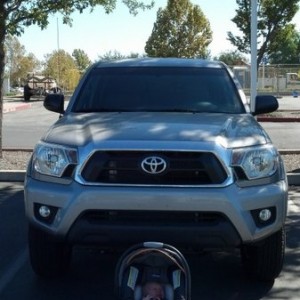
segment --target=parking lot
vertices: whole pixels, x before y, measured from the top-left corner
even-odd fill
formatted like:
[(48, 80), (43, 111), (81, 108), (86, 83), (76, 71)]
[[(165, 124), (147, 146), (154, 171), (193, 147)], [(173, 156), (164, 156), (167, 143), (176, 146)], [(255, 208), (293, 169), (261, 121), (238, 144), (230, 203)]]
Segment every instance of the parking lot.
[[(50, 281), (38, 279), (30, 268), (27, 245), (27, 229), (23, 201), (23, 183), (14, 183), (0, 182), (0, 200), (0, 224), (1, 228), (0, 237), (1, 244), (0, 251), (0, 300), (31, 299), (104, 299), (109, 300), (114, 298), (114, 272), (120, 253), (103, 252), (96, 249), (78, 249), (74, 251), (72, 267), (68, 273), (62, 278)], [(278, 279), (273, 282), (258, 282), (249, 280), (244, 274), (239, 258), (231, 253), (190, 253), (186, 255), (192, 272), (192, 299), (231, 299), (299, 299), (300, 285), (299, 287), (300, 255), (299, 247), (300, 243), (300, 187), (290, 187), (289, 198), (289, 211), (286, 224), (287, 228), (287, 240), (286, 257), (283, 271)], [(21, 110), (12, 114), (8, 113), (4, 118), (4, 137), (5, 145), (21, 145), (23, 140), (26, 144), (22, 146), (30, 147), (40, 135), (58, 116), (46, 111), (42, 106), (42, 102), (32, 102), (29, 110)], [(300, 102), (300, 98), (288, 98), (281, 101), (281, 107), (293, 107)], [(298, 148), (298, 130), (294, 123), (290, 130), (295, 130), (293, 141)], [(288, 142), (283, 142), (288, 148), (292, 145)], [(295, 101), (294, 105), (287, 101)], [(278, 129), (274, 128), (274, 136)], [(285, 138), (288, 134), (282, 134)]]

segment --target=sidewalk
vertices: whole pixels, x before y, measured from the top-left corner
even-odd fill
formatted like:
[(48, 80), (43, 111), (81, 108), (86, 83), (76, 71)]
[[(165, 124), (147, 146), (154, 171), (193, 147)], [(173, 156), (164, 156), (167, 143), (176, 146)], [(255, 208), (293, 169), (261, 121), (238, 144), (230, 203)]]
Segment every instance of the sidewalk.
[(31, 104), (30, 103), (14, 102), (4, 102), (3, 105), (3, 112), (4, 114), (7, 113), (16, 111), (30, 108), (31, 106)]
[(32, 104), (27, 102), (24, 102), (23, 96), (21, 95), (17, 95), (15, 96), (3, 96), (3, 113), (5, 114), (10, 112), (14, 112), (20, 110), (31, 108)]

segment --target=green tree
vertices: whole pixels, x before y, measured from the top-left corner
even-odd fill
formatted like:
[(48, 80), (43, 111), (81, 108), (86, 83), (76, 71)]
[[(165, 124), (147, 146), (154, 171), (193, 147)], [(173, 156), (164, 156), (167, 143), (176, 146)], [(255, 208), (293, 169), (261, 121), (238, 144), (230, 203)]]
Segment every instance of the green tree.
[(45, 76), (53, 77), (57, 82), (59, 86), (66, 90), (73, 90), (78, 83), (80, 76), (80, 72), (75, 61), (72, 56), (63, 50), (56, 50), (46, 56), (45, 68), (43, 72)]
[(88, 56), (83, 50), (79, 49), (74, 49), (72, 55), (75, 60), (77, 66), (80, 72), (82, 73), (91, 65), (91, 61)]
[[(51, 0), (1, 0), (0, 3), (0, 157), (2, 157), (2, 127), (3, 105), (3, 94), (2, 90), (5, 64), (5, 60), (4, 41), (7, 34), (15, 35), (19, 35), (23, 33), (25, 27), (35, 24), (43, 29), (47, 27), (48, 23), (48, 19), (50, 15), (58, 12), (62, 14), (64, 24), (72, 24), (71, 14), (76, 11), (82, 12), (86, 9), (90, 9), (92, 10), (97, 6), (102, 6), (107, 13), (111, 12), (115, 9), (117, 0), (65, 0), (61, 1)], [(137, 13), (139, 9), (147, 9), (153, 7), (153, 2), (147, 5), (141, 0), (121, 0), (128, 8), (130, 13), (135, 14)]]
[(289, 24), (282, 30), (280, 35), (279, 35), (277, 40), (270, 46), (270, 53), (268, 56), (270, 64), (299, 64), (300, 60), (300, 33), (296, 31), (295, 25)]
[(223, 62), (229, 66), (240, 65), (246, 62), (247, 62), (247, 58), (240, 53), (239, 51), (235, 50), (233, 51), (229, 51), (221, 52), (219, 56), (214, 58), (214, 60), (222, 61)]
[(25, 48), (19, 41), (15, 36), (7, 35), (5, 42), (6, 64), (9, 72), (10, 82), (12, 86), (23, 84), (29, 72), (34, 72), (39, 68), (40, 63), (32, 53), (27, 54)]
[(145, 50), (148, 56), (161, 57), (179, 57), (194, 58), (199, 57), (206, 58), (209, 54), (207, 48), (212, 40), (212, 33), (209, 22), (198, 5), (194, 5), (188, 0), (169, 0), (165, 9), (160, 8), (157, 13), (157, 19), (154, 25), (151, 36), (149, 38), (146, 43)]
[[(280, 51), (281, 46), (278, 42), (282, 36), (283, 32), (287, 30), (287, 27), (299, 9), (298, 4), (299, 0), (257, 0), (258, 6), (257, 22), (258, 32), (258, 41), (260, 41), (257, 57), (257, 66), (261, 63), (262, 58), (267, 54), (267, 55), (271, 54), (271, 51)], [(228, 40), (240, 51), (244, 53), (250, 53), (251, 18), (251, 0), (236, 0), (238, 7), (236, 11), (236, 15), (232, 20), (241, 32), (243, 35), (235, 35), (231, 32), (228, 32)]]
[(109, 60), (124, 59), (127, 57), (116, 50), (112, 51), (111, 50), (107, 52), (104, 55), (98, 56), (98, 59), (101, 60)]
[(109, 51), (104, 54), (105, 55), (98, 56), (98, 59), (101, 60), (115, 60), (120, 59), (133, 58), (137, 58), (142, 56), (137, 53), (130, 53), (129, 55), (125, 55), (121, 53), (116, 50), (112, 51)]
[(18, 63), (18, 65), (14, 72), (11, 75), (11, 79), (13, 84), (16, 85), (21, 86), (19, 85), (24, 85), (28, 76), (28, 73), (34, 73), (38, 72), (40, 65), (40, 63), (38, 59), (31, 53), (29, 53), (19, 58)]

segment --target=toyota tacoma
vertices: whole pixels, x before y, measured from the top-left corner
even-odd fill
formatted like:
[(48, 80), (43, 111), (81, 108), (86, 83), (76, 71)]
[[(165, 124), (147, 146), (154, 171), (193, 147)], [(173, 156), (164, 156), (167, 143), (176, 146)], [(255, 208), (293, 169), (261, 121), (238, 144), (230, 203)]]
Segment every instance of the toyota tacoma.
[(36, 145), (29, 163), (25, 183), (25, 205), (29, 226), (29, 248), (31, 264), (35, 272), (41, 276), (56, 276), (64, 272), (70, 263), (72, 248), (77, 245), (94, 245), (104, 248), (125, 248), (144, 241), (156, 241), (170, 244), (181, 249), (239, 250), (247, 273), (259, 280), (271, 280), (277, 277), (282, 269), (285, 245), (285, 223), (288, 185), (283, 163), (279, 153), (262, 127), (256, 120), (256, 115), (275, 111), (278, 107), (277, 98), (263, 94), (256, 96), (253, 109), (231, 70), (221, 62), (193, 59), (169, 58), (143, 58), (138, 59), (101, 62), (95, 63), (84, 75), (65, 108), (63, 94), (48, 94), (43, 105), (49, 110), (59, 114), (58, 120), (53, 124)]

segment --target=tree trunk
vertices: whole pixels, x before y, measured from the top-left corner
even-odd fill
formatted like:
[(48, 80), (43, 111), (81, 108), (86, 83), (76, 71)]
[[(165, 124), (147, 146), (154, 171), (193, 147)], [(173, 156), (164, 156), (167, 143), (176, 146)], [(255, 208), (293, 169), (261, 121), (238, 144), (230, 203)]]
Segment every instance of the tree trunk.
[(0, 1), (0, 158), (2, 158), (2, 133), (3, 113), (3, 82), (4, 78), (5, 60), (4, 42), (5, 38), (5, 32), (6, 34), (5, 28), (5, 24), (6, 14), (4, 2), (6, 1)]

